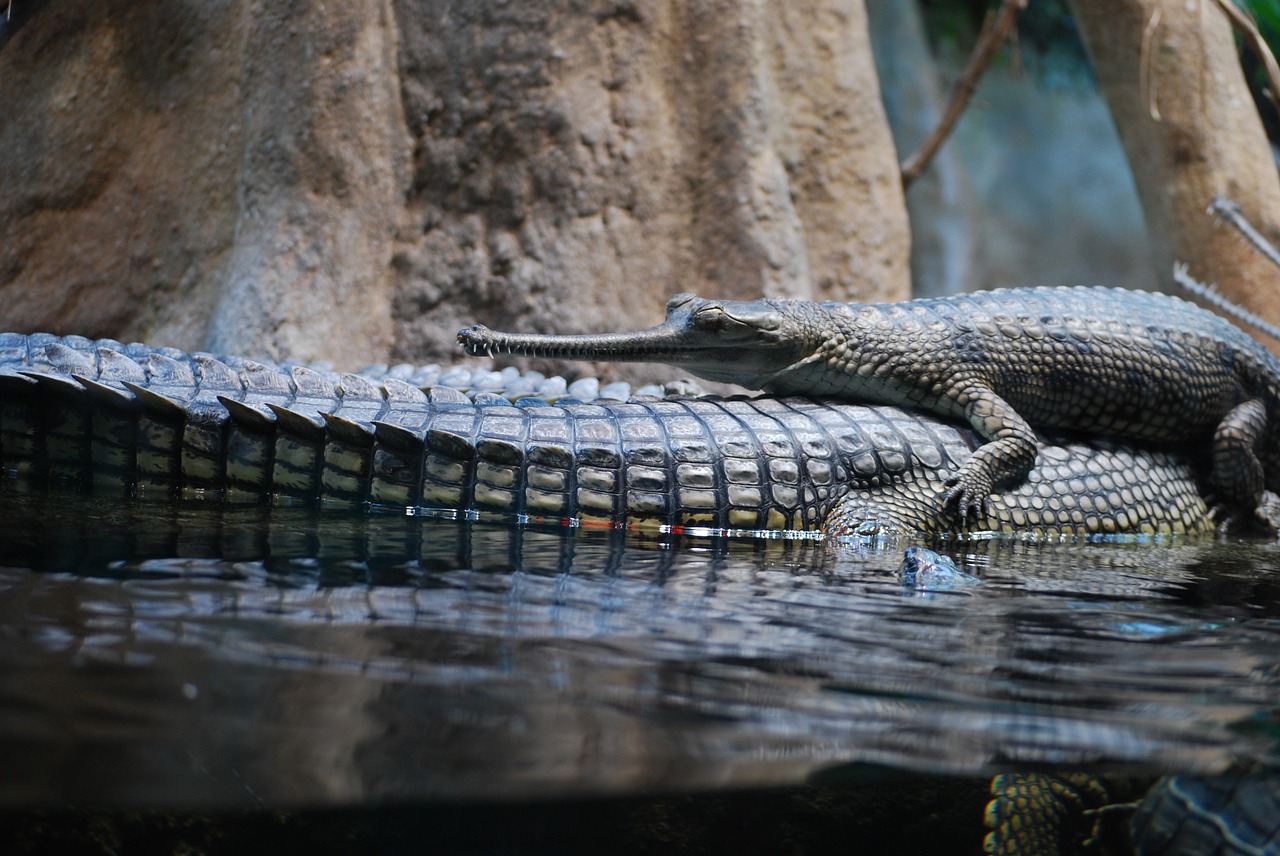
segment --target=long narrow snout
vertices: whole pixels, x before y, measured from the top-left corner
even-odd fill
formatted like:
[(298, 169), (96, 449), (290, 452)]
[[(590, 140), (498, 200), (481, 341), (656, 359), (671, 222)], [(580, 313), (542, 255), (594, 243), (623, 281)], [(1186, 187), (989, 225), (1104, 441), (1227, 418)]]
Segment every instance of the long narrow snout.
[(638, 332), (577, 335), (518, 334), (493, 331), (480, 324), (458, 331), (458, 341), (470, 356), (517, 356), (580, 361), (662, 363), (672, 365), (705, 379), (765, 388), (776, 374), (787, 369), (813, 349), (804, 324), (793, 322), (788, 313), (804, 312), (789, 303), (770, 300), (744, 301), (707, 300), (685, 293), (669, 300), (665, 322)]
[(459, 331), (458, 340), (468, 355), (475, 356), (493, 356), (504, 355), (588, 361), (671, 362), (688, 352), (688, 335), (686, 327), (668, 322), (646, 330), (630, 333), (571, 335), (514, 334), (495, 331), (479, 324)]

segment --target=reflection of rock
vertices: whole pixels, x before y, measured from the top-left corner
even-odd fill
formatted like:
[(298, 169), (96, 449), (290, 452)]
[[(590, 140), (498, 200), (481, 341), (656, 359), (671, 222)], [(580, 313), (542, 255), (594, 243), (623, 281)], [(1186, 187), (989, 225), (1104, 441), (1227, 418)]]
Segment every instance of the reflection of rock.
[(518, 527), (339, 509), (131, 502), (53, 493), (0, 504), (0, 634), (0, 804), (224, 806), (486, 799), (492, 801), (710, 788), (733, 789), (857, 775), (857, 764), (971, 775), (1016, 767), (1086, 766), (1210, 772), (1268, 755), (1273, 742), (1233, 725), (1265, 707), (1278, 632), (1266, 619), (1220, 621), (1276, 599), (1254, 549), (1225, 554), (1215, 542), (1113, 544), (971, 541), (955, 551), (957, 565), (982, 576), (984, 585), (924, 601), (906, 597), (893, 573), (907, 540), (830, 553), (817, 541), (692, 538), (553, 526)]
[(343, 368), (382, 358), (455, 356), (451, 332), (471, 321), (560, 331), (635, 327), (637, 319), (657, 320), (667, 295), (681, 289), (748, 297), (761, 293), (837, 298), (905, 296), (908, 239), (896, 163), (883, 116), (859, 0), (827, 0), (807, 7), (675, 0), (657, 4), (469, 3), (421, 0), (277, 6), (244, 0), (190, 5), (75, 1), (39, 7), (12, 31), (0, 54), (7, 95), (0, 103), (0, 295), (6, 328), (58, 330), (306, 359), (344, 347)]

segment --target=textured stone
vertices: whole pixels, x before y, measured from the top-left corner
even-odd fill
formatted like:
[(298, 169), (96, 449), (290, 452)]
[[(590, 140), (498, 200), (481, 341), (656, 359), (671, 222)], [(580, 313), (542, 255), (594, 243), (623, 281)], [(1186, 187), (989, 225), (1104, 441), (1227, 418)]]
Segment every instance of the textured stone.
[(144, 339), (160, 344), (306, 359), (329, 356), (340, 369), (386, 359), (455, 360), (454, 331), (470, 322), (554, 332), (631, 328), (653, 323), (670, 293), (689, 290), (734, 297), (899, 298), (908, 294), (908, 230), (892, 144), (878, 96), (861, 0), (822, 0), (802, 7), (751, 0), (522, 0), (367, 0), (338, 4), (250, 0), (162, 3), (157, 0), (70, 0), (34, 6), (0, 46), (0, 141), (8, 167), (0, 175), (0, 326)]
[(394, 77), (394, 33), (390, 11), (380, 0), (340, 4), (70, 2), (39, 9), (0, 51), (0, 72), (13, 95), (0, 100), (0, 143), (10, 163), (0, 176), (0, 289), (5, 327), (141, 338), (160, 344), (305, 358), (336, 354), (346, 362), (369, 361), (389, 350), (391, 332), (387, 275), (395, 207), (401, 195), (395, 175), (408, 150)]
[[(805, 5), (741, 2), (568, 3), (406, 3), (400, 3), (406, 116), (417, 145), (413, 189), (396, 259), (397, 357), (430, 358), (451, 349), (454, 330), (478, 320), (497, 328), (569, 332), (636, 328), (658, 321), (667, 297), (679, 291), (747, 298), (765, 294), (837, 299), (901, 297), (908, 293), (908, 235), (895, 157), (878, 97), (861, 3), (831, 1)], [(443, 20), (453, 28), (455, 38), (438, 37)]]
[(391, 343), (389, 263), (394, 235), (394, 215), (402, 199), (409, 145), (400, 110), (394, 18), (388, 0), (330, 3), (251, 1), (244, 21), (239, 110), (242, 121), (234, 248), (222, 273), (218, 301), (206, 338), (214, 352), (250, 352), (310, 359), (327, 356), (351, 367), (385, 357)]

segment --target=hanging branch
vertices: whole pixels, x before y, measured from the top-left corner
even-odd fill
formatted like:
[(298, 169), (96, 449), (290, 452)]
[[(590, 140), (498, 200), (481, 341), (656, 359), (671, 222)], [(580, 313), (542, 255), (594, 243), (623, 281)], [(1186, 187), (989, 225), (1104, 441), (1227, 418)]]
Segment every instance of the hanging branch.
[(991, 62), (999, 48), (1009, 36), (1020, 12), (1026, 7), (1028, 0), (1003, 0), (1001, 7), (993, 22), (989, 22), (983, 29), (968, 65), (956, 85), (941, 121), (912, 155), (903, 162), (900, 168), (904, 188), (908, 187), (921, 174), (953, 129), (975, 91), (979, 80)]

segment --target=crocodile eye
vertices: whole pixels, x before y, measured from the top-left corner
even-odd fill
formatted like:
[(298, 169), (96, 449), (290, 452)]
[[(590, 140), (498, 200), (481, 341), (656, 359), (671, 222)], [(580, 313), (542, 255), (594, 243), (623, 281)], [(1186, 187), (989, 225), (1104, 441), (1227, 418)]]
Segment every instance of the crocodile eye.
[(693, 322), (696, 327), (702, 330), (715, 331), (723, 327), (727, 316), (721, 306), (713, 304), (700, 307), (693, 315)]

